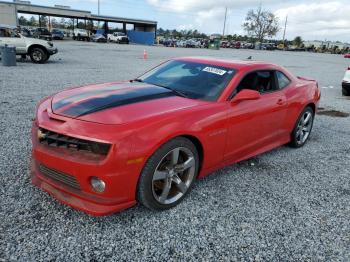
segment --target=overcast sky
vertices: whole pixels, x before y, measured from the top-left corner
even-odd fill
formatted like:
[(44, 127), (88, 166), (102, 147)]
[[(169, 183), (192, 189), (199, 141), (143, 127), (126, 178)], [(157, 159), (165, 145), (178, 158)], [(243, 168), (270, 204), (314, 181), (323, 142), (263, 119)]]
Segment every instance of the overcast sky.
[[(261, 3), (264, 9), (274, 12), (279, 18), (281, 29), (277, 37), (282, 38), (283, 29), (285, 17), (288, 13), (288, 24), (286, 36), (289, 40), (300, 34), (304, 40), (337, 40), (350, 42), (350, 0), (336, 0), (332, 1), (320, 0), (210, 0), (100, 0), (101, 4), (101, 14), (106, 15), (145, 19), (158, 21), (158, 26), (167, 29), (197, 29), (202, 32), (207, 33), (222, 33), (225, 8), (228, 7), (228, 13), (226, 29), (226, 34), (244, 34), (241, 27), (248, 10), (256, 7)], [(87, 10), (97, 14), (97, 4), (98, 0), (31, 0), (32, 4), (37, 4), (53, 6), (55, 4), (68, 5), (75, 9)]]

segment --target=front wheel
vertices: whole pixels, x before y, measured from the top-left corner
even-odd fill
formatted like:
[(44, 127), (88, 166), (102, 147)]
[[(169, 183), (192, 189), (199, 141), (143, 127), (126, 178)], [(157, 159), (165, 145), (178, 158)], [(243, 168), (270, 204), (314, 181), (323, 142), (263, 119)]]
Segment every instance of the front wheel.
[(31, 50), (29, 55), (33, 63), (44, 63), (48, 60), (48, 56), (46, 52), (41, 48), (36, 47)]
[(303, 111), (300, 115), (297, 122), (291, 135), (291, 140), (290, 145), (293, 147), (298, 148), (303, 146), (307, 141), (310, 135), (313, 126), (314, 112), (312, 108), (308, 106)]
[(139, 179), (137, 193), (137, 198), (140, 203), (152, 210), (164, 210), (175, 206), (180, 203), (189, 191), (197, 175), (199, 167), (199, 159), (197, 150), (193, 143), (189, 140), (182, 137), (178, 137), (164, 144), (149, 158), (144, 167)]
[(345, 96), (350, 96), (350, 92), (349, 89), (347, 89), (343, 87), (342, 88), (342, 95)]

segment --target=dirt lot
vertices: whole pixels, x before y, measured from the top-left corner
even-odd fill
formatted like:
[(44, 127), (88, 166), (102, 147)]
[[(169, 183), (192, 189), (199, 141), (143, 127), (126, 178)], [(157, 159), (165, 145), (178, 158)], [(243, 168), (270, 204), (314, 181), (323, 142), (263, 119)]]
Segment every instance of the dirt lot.
[[(350, 116), (350, 100), (341, 96), (341, 80), (350, 61), (336, 55), (290, 52), (223, 49), (218, 51), (211, 50), (155, 47), (146, 47), (150, 59), (142, 60), (144, 46), (67, 42), (57, 42), (59, 53), (51, 58), (47, 65), (34, 65), (28, 61), (19, 63), (15, 68), (0, 67), (0, 173), (1, 194), (0, 213), (0, 260), (43, 261), (51, 260), (92, 261), (197, 260), (289, 261), (293, 260), (328, 261), (350, 261)], [(156, 213), (139, 206), (108, 217), (94, 218), (62, 205), (30, 184), (29, 167), (31, 145), (30, 140), (30, 127), (37, 101), (50, 94), (71, 86), (92, 83), (135, 78), (147, 69), (170, 57), (199, 55), (241, 59), (251, 56), (256, 60), (266, 60), (283, 65), (297, 75), (318, 79), (322, 92), (321, 111), (341, 111), (319, 115), (315, 119), (313, 132), (309, 142), (303, 148), (295, 150), (285, 146), (244, 162), (218, 171), (196, 183), (192, 192), (180, 205), (169, 211)]]

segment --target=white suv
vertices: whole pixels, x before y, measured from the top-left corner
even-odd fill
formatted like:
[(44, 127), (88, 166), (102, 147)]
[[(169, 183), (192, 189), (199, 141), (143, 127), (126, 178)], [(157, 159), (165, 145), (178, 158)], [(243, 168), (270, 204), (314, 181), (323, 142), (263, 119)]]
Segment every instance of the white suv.
[(14, 28), (4, 26), (0, 26), (0, 45), (4, 45), (15, 46), (17, 55), (25, 56), (29, 55), (33, 63), (45, 63), (49, 59), (51, 55), (56, 54), (58, 51), (56, 47), (52, 44), (54, 43), (43, 40), (25, 37), (16, 31), (18, 30)]

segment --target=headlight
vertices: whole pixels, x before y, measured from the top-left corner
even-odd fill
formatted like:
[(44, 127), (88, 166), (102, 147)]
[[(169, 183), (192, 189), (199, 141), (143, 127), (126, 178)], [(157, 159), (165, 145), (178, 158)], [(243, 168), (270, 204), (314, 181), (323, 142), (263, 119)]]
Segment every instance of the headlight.
[(47, 44), (51, 47), (53, 47), (53, 43), (51, 42), (47, 42)]

